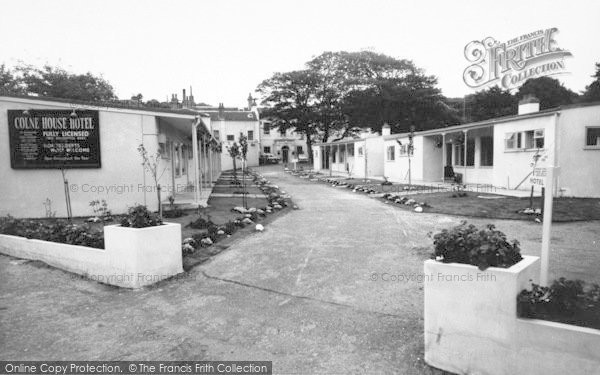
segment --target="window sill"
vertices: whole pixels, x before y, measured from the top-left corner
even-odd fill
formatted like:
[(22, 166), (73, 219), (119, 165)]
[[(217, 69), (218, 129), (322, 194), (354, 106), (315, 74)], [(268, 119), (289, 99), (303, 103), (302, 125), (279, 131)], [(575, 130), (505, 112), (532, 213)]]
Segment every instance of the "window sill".
[(600, 150), (600, 145), (596, 146), (587, 146), (583, 147), (583, 150)]
[(537, 152), (539, 149), (539, 152), (544, 152), (547, 150), (544, 148), (539, 148), (541, 149), (535, 148), (523, 148), (519, 149), (505, 149), (504, 152), (507, 153), (529, 152)]

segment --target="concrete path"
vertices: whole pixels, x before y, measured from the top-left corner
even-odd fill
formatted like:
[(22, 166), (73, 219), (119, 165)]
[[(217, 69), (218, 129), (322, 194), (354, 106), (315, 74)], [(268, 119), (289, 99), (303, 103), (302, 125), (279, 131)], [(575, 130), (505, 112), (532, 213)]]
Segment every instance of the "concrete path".
[[(265, 176), (288, 192), (300, 208), (272, 222), (263, 233), (257, 233), (236, 243), (208, 263), (196, 268), (182, 278), (165, 282), (154, 288), (137, 291), (120, 290), (83, 280), (61, 271), (0, 256), (0, 358), (15, 360), (37, 359), (170, 360), (273, 360), (275, 373), (284, 374), (349, 374), (353, 373), (416, 374), (440, 373), (423, 363), (422, 311), (423, 297), (421, 274), (423, 261), (429, 257), (431, 241), (426, 234), (458, 223), (461, 218), (408, 212), (344, 189), (336, 189), (285, 174), (276, 166), (262, 169)], [(521, 239), (525, 253), (536, 253), (542, 227), (522, 222), (500, 221), (497, 225), (510, 236)], [(566, 236), (576, 230), (577, 248), (584, 242), (593, 265), (598, 260), (597, 223), (558, 228)], [(581, 264), (576, 271), (587, 275), (592, 266)], [(562, 273), (564, 261), (551, 271)]]

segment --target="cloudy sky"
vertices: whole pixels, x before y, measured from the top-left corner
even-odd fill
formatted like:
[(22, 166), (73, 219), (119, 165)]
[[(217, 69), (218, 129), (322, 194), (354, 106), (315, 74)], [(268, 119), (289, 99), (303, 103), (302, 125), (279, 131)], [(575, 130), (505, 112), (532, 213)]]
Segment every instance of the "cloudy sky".
[(596, 40), (600, 32), (600, 0), (543, 1), (506, 0), (502, 1), (384, 1), (380, 0), (348, 1), (271, 1), (267, 0), (241, 1), (212, 0), (208, 1), (55, 1), (3, 0), (0, 15), (0, 61), (12, 67), (20, 61), (40, 66), (47, 63), (60, 66), (74, 72), (101, 74), (114, 86), (119, 97), (126, 98), (141, 91), (145, 99), (155, 98), (162, 101), (175, 92), (181, 99), (181, 89), (192, 86), (196, 100), (214, 104), (223, 102), (228, 106), (244, 106), (247, 95), (263, 80), (277, 72), (301, 69), (305, 62), (325, 51), (349, 51), (370, 50), (396, 57), (411, 59), (428, 73), (437, 76), (444, 95), (454, 97), (474, 92), (461, 79), (467, 64), (463, 54), (465, 44), (491, 36), (502, 42), (536, 30), (557, 27), (559, 31), (556, 40), (559, 46), (572, 52), (573, 57), (566, 60), (567, 75), (556, 76), (569, 88), (580, 92), (591, 80), (595, 62), (600, 62), (600, 43)]

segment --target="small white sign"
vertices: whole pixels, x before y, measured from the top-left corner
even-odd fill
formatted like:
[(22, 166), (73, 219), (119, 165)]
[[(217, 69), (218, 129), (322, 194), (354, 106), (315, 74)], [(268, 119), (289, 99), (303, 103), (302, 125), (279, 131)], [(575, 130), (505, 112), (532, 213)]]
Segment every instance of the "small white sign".
[(532, 185), (541, 186), (545, 186), (545, 184), (547, 173), (547, 169), (545, 168), (534, 168), (532, 174), (530, 178), (530, 182)]

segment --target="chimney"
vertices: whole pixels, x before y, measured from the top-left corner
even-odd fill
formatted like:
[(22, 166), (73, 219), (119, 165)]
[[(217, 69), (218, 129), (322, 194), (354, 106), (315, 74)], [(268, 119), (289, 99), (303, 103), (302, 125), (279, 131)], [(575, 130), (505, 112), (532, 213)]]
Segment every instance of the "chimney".
[(190, 100), (188, 100), (191, 107), (193, 107), (195, 104), (193, 95), (192, 90), (192, 86), (190, 86), (190, 94), (188, 98)]
[(384, 124), (381, 131), (382, 136), (387, 136), (391, 135), (391, 128), (389, 124), (385, 123)]
[(218, 117), (220, 120), (224, 120), (224, 107), (223, 103), (219, 103), (218, 112)]
[(247, 99), (248, 105), (248, 110), (251, 110), (253, 108), (254, 100), (251, 95), (251, 93), (249, 93), (249, 95)]
[(187, 106), (187, 100), (186, 93), (186, 89), (183, 89), (182, 92), (182, 106), (185, 107)]
[(534, 95), (530, 94), (526, 94), (523, 99), (519, 101), (518, 106), (518, 115), (522, 115), (532, 113), (539, 112), (540, 102)]

